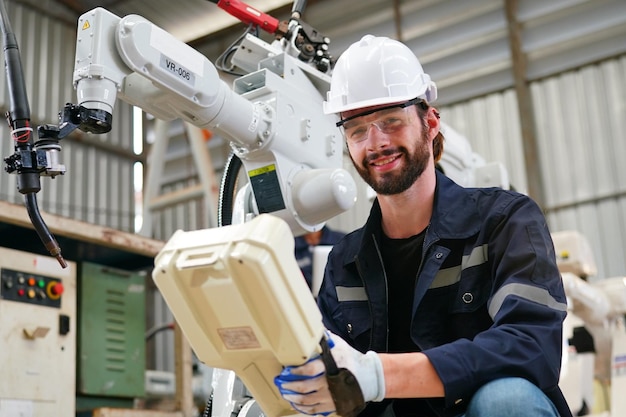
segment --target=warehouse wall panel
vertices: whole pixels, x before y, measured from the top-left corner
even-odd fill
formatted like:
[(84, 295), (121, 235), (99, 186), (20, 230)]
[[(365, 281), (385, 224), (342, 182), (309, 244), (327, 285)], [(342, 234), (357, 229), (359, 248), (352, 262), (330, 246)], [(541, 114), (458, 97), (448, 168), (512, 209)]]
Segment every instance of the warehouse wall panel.
[[(545, 211), (552, 231), (579, 230), (589, 239), (599, 267), (598, 277), (624, 275), (626, 271), (626, 172), (623, 168), (623, 159), (626, 152), (626, 55), (615, 58), (531, 83), (539, 149), (539, 165), (535, 168), (541, 171), (545, 193)], [(442, 119), (467, 136), (474, 150), (487, 160), (503, 162), (509, 171), (512, 185), (519, 191), (525, 192), (525, 170), (515, 93), (512, 89), (441, 108)]]
[[(541, 169), (546, 187), (546, 210), (555, 229), (562, 230), (561, 217), (569, 219), (567, 227), (583, 230), (590, 240), (600, 268), (599, 276), (612, 276), (626, 273), (624, 261), (626, 253), (626, 172), (623, 168), (623, 159), (626, 152), (626, 55), (621, 57), (565, 73), (553, 78), (535, 83), (532, 88), (538, 127), (538, 138), (541, 151)], [(571, 210), (575, 212), (575, 216), (569, 215)]]
[(466, 102), (440, 109), (442, 120), (467, 137), (472, 146), (473, 151), (479, 154), (488, 162), (501, 162), (507, 169), (512, 187), (521, 192), (527, 192), (526, 169), (524, 163), (520, 128), (515, 91), (508, 90), (502, 93), (493, 94)]
[[(105, 135), (92, 135), (77, 131), (61, 141), (61, 162), (66, 165), (67, 174), (54, 178), (41, 177), (42, 191), (38, 193), (39, 207), (44, 211), (126, 231), (134, 231), (134, 208), (133, 165), (140, 157), (132, 154), (132, 106), (119, 101), (114, 110), (112, 131)], [(76, 102), (72, 81), (76, 37), (75, 28), (30, 8), (8, 1), (7, 8), (12, 28), (17, 38), (31, 113), (31, 121), (34, 127), (44, 124), (59, 125), (59, 114), (67, 102)], [(0, 199), (22, 204), (23, 197), (16, 188), (16, 175), (2, 172), (0, 176)], [(0, 147), (3, 159), (15, 152), (7, 123), (3, 123), (0, 129)], [(0, 107), (4, 113), (10, 105), (5, 71), (0, 74)]]

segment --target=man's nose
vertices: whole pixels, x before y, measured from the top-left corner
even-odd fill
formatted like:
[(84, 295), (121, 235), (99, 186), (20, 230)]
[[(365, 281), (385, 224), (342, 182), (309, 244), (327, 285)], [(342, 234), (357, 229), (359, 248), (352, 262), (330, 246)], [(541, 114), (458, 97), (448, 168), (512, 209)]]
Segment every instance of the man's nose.
[(375, 123), (370, 123), (365, 134), (366, 136), (367, 146), (372, 149), (380, 148), (386, 146), (389, 142), (389, 134), (384, 133), (380, 127)]

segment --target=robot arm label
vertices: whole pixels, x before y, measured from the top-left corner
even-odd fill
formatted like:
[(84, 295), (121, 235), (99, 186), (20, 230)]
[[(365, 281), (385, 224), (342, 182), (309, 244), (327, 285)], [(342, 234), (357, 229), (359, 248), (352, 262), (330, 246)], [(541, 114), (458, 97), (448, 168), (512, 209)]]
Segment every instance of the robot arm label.
[(285, 202), (280, 187), (279, 178), (276, 171), (276, 166), (273, 164), (268, 166), (262, 167), (248, 172), (250, 183), (254, 193), (259, 212), (262, 213), (269, 213), (285, 209)]
[[(189, 72), (197, 74), (201, 77), (204, 76), (203, 70), (204, 70), (203, 57), (190, 47), (185, 44), (182, 48), (180, 41), (170, 35), (170, 34), (154, 25), (150, 25), (150, 46), (158, 50), (168, 50), (168, 55), (171, 60), (165, 68), (172, 70), (178, 65), (178, 67), (183, 67), (179, 62), (185, 62), (185, 67)], [(178, 76), (185, 75), (179, 71)], [(195, 53), (191, 53), (187, 48), (191, 49)]]
[(184, 82), (188, 82), (192, 87), (195, 83), (195, 76), (193, 72), (179, 64), (171, 60), (167, 56), (161, 55), (160, 65), (165, 69), (171, 71), (175, 75), (179, 77)]

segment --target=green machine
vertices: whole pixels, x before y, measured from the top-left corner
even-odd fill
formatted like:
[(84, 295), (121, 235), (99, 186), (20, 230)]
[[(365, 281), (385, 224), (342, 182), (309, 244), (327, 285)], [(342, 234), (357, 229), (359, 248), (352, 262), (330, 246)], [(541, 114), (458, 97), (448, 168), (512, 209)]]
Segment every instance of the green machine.
[(92, 410), (101, 407), (132, 408), (134, 399), (145, 395), (145, 384), (146, 353), (145, 344), (145, 284), (146, 274), (142, 272), (130, 272), (91, 263), (82, 263), (79, 268), (78, 281), (78, 342), (77, 351), (76, 410), (78, 416), (89, 416)]

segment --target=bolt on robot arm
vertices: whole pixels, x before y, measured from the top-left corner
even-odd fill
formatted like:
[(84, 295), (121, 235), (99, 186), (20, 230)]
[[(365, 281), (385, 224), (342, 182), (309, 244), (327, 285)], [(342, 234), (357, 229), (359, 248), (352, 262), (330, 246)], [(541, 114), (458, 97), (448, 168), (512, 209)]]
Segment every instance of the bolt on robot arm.
[(332, 117), (321, 112), (323, 96), (329, 85), (329, 76), (294, 56), (295, 44), (284, 37), (270, 45), (255, 37), (248, 35), (232, 59), (248, 70), (255, 70), (235, 80), (232, 90), (221, 80), (215, 66), (200, 53), (142, 17), (133, 14), (121, 18), (102, 8), (96, 8), (79, 17), (75, 69), (73, 79), (77, 93), (79, 113), (83, 116), (79, 125), (69, 126), (93, 133), (105, 133), (111, 129), (113, 107), (118, 98), (165, 120), (180, 118), (196, 126), (215, 130), (229, 140), (234, 153), (241, 159), (249, 178), (254, 212), (249, 214), (270, 213), (285, 220), (295, 234), (320, 229), (325, 221), (350, 208), (356, 199), (356, 187), (350, 175), (342, 169), (342, 139)]

